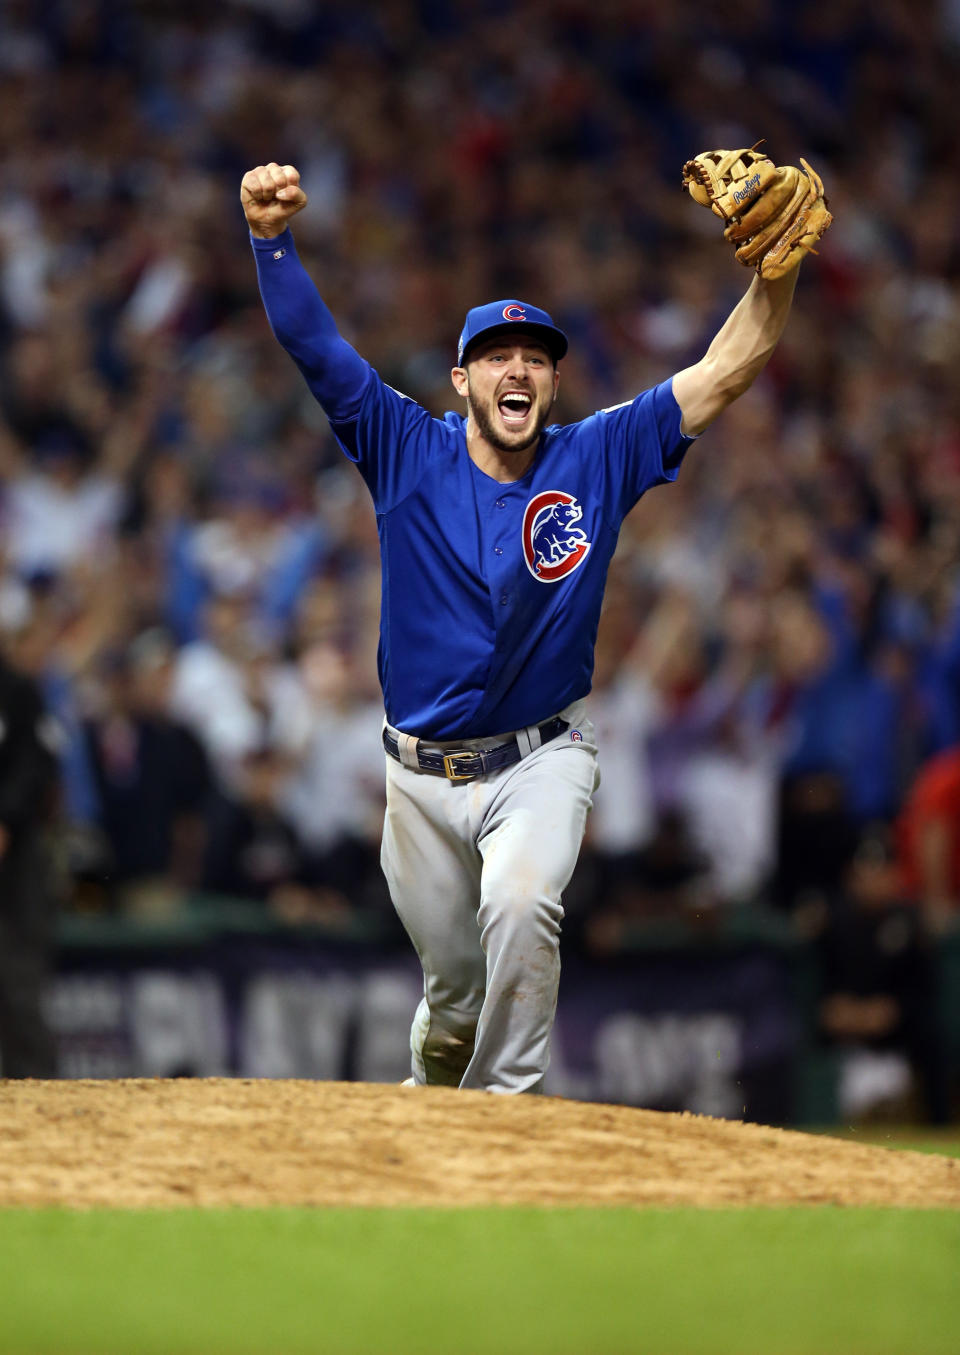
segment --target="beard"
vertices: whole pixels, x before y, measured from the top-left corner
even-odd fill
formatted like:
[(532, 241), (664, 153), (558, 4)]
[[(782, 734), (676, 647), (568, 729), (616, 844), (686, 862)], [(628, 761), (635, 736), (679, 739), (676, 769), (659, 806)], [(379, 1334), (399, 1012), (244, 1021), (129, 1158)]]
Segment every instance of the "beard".
[[(473, 418), (479, 432), (486, 442), (502, 453), (518, 453), (527, 450), (538, 441), (548, 419), (554, 402), (552, 398), (545, 407), (538, 409), (532, 427), (521, 434), (506, 435), (497, 429), (493, 422), (496, 405), (482, 405), (473, 401), (468, 379), (468, 412)], [(523, 438), (522, 442), (516, 440), (518, 436)]]

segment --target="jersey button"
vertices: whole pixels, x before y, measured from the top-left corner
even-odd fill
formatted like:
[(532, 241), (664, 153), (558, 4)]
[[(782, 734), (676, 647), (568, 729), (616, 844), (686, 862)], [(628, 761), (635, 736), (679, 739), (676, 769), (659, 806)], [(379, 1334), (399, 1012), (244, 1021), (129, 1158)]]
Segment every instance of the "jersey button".
[(498, 556), (503, 556), (503, 548), (496, 546), (494, 549), (494, 553)]
[(507, 505), (503, 499), (497, 499), (495, 506), (500, 509), (504, 508)]
[(506, 605), (509, 600), (508, 594), (504, 593), (500, 595), (500, 605)]

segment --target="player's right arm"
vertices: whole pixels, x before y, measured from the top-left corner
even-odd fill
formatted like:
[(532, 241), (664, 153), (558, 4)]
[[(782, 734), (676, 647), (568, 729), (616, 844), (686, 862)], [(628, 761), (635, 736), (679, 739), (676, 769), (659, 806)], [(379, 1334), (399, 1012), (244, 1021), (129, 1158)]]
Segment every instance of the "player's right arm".
[(275, 336), (299, 367), (314, 397), (320, 403), (345, 454), (358, 465), (379, 510), (386, 510), (407, 494), (438, 445), (428, 433), (434, 422), (421, 405), (389, 387), (338, 332), (336, 323), (298, 257), (288, 221), (308, 203), (296, 168), (272, 163), (247, 172), (241, 183), (241, 200), (250, 230), (262, 300)]
[(288, 222), (308, 204), (295, 166), (272, 163), (248, 171), (241, 181), (241, 202), (250, 231), (261, 295), (274, 335), (298, 365), (314, 395), (334, 424), (355, 416), (370, 377), (370, 366), (340, 335), (332, 315), (299, 260)]

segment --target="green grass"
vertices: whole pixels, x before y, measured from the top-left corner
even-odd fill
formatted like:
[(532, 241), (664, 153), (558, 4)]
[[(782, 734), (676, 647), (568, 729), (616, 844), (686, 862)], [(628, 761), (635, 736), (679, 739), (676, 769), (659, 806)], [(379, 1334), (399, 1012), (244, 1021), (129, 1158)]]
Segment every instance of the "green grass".
[(953, 1126), (942, 1129), (928, 1128), (921, 1126), (894, 1126), (871, 1125), (867, 1126), (832, 1127), (816, 1131), (828, 1136), (868, 1145), (938, 1154), (960, 1158), (960, 1128)]
[(960, 1212), (818, 1208), (785, 1210), (675, 1211), (503, 1210), (306, 1210), (134, 1212), (1, 1211), (0, 1221), (0, 1350), (5, 1355), (219, 1355), (383, 1352), (389, 1355), (734, 1355), (955, 1355), (960, 1346)]

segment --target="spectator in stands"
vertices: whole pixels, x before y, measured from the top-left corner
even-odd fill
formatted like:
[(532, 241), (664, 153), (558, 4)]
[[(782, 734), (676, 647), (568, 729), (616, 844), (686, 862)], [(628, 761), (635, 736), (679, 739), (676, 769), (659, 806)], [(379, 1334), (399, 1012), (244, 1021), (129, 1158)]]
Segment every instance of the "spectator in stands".
[(235, 466), (210, 493), (208, 515), (204, 521), (186, 525), (169, 539), (168, 574), (171, 584), (167, 607), (182, 637), (197, 637), (203, 609), (210, 597), (243, 593), (250, 599), (253, 619), (267, 631), (281, 635), (289, 625), (308, 581), (321, 569), (324, 561), (324, 537), (320, 524), (292, 514), (288, 503), (289, 489), (274, 473), (262, 468)]
[(384, 709), (378, 693), (370, 690), (369, 676), (360, 674), (350, 655), (334, 643), (309, 645), (299, 656), (297, 668), (310, 705), (311, 720), (279, 793), (279, 802), (294, 828), (303, 852), (305, 878), (312, 884), (354, 894), (358, 903), (381, 891), (379, 860), (385, 798), (381, 734)]
[(221, 791), (213, 805), (209, 821), (210, 830), (203, 875), (204, 888), (209, 892), (267, 902), (275, 890), (300, 878), (302, 859), (295, 832), (287, 819), (278, 808), (279, 788), (289, 769), (288, 762), (269, 746), (245, 750), (230, 787)]
[(108, 655), (103, 663), (101, 709), (84, 724), (85, 743), (95, 779), (96, 818), (106, 837), (110, 853), (101, 873), (102, 886), (110, 904), (136, 914), (176, 909), (185, 890), (199, 888), (206, 834), (205, 821), (214, 789), (206, 755), (196, 735), (168, 714), (175, 652), (168, 636), (158, 629), (139, 634), (127, 648)]
[(912, 1093), (931, 1124), (950, 1121), (950, 1069), (938, 1011), (938, 966), (921, 916), (904, 898), (890, 835), (885, 829), (871, 828), (864, 832), (845, 875), (842, 888), (831, 900), (817, 944), (823, 986), (818, 1013), (821, 1038), (840, 1053), (839, 1102), (844, 1119), (858, 1117), (885, 1103), (897, 1115), (907, 1114)]
[(54, 729), (34, 678), (12, 666), (5, 655), (0, 654), (0, 1075), (11, 1078), (52, 1078), (57, 1071), (55, 1043), (43, 1010), (44, 988), (53, 963), (53, 922), (59, 895), (50, 830), (54, 812), (57, 775)]
[(215, 593), (206, 604), (202, 637), (182, 647), (175, 656), (170, 699), (172, 714), (194, 732), (209, 757), (218, 783), (230, 790), (242, 776), (243, 759), (270, 746), (286, 753), (299, 746), (309, 719), (305, 697), (295, 676), (280, 657), (277, 641), (256, 618), (255, 598), (247, 591)]
[(923, 766), (908, 793), (898, 824), (898, 841), (902, 888), (907, 897), (918, 904), (926, 924), (936, 934), (954, 925), (960, 916), (960, 747), (954, 747), (936, 756)]
[(292, 925), (317, 924), (333, 929), (347, 928), (364, 900), (364, 872), (367, 862), (345, 851), (335, 854), (331, 863), (320, 862), (305, 849), (283, 804), (283, 788), (291, 773), (291, 759), (270, 745), (245, 752), (232, 784), (214, 797), (208, 821), (209, 832), (203, 878), (204, 888), (209, 893), (263, 903), (265, 914)]

